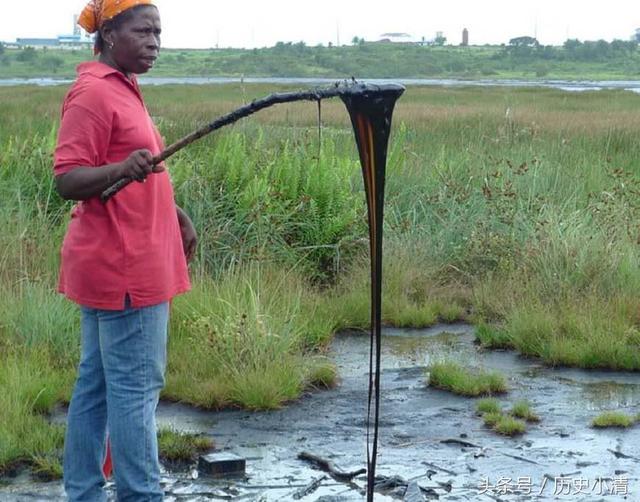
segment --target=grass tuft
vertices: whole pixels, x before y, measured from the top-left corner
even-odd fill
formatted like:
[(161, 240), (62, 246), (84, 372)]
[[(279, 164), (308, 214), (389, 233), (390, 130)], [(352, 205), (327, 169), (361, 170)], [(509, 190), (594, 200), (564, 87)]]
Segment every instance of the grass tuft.
[(485, 425), (489, 427), (493, 427), (503, 418), (503, 414), (499, 412), (488, 412), (483, 414), (482, 418)]
[(212, 439), (201, 435), (179, 432), (169, 428), (161, 428), (158, 432), (158, 446), (160, 459), (170, 463), (189, 463), (195, 461), (200, 453), (206, 452), (214, 447), (214, 443)]
[(442, 362), (431, 365), (428, 369), (429, 376), (428, 381), (429, 385), (439, 389), (446, 390), (459, 395), (474, 397), (478, 396), (499, 394), (507, 392), (507, 386), (505, 378), (501, 374), (494, 372), (488, 372), (480, 371), (472, 372), (453, 362)]
[(526, 431), (526, 424), (521, 420), (515, 418), (508, 415), (502, 415), (496, 422), (493, 426), (493, 429), (498, 433), (510, 437), (522, 434)]
[(40, 481), (47, 482), (62, 479), (63, 475), (63, 471), (61, 454), (47, 453), (48, 454), (34, 456), (30, 462), (35, 477)]
[(494, 398), (480, 400), (476, 406), (477, 413), (481, 415), (485, 426), (489, 427), (500, 434), (510, 436), (514, 436), (526, 432), (526, 422), (538, 422), (540, 419), (533, 411), (529, 402), (525, 400), (516, 402), (508, 413), (503, 413), (499, 402)]
[(609, 411), (601, 414), (594, 418), (591, 425), (596, 428), (629, 428), (636, 422), (637, 418), (621, 412)]
[(525, 420), (527, 422), (540, 422), (540, 417), (532, 410), (531, 405), (527, 400), (523, 400), (515, 403), (511, 409), (510, 413), (513, 417)]
[(501, 408), (500, 404), (498, 400), (493, 398), (486, 398), (479, 400), (476, 404), (476, 409), (477, 413), (481, 415), (487, 413), (501, 413)]
[(297, 398), (302, 393), (304, 378), (302, 368), (302, 362), (284, 361), (282, 366), (271, 364), (256, 368), (244, 368), (242, 373), (238, 371), (232, 373), (234, 380), (231, 390), (231, 400), (250, 410), (271, 410), (281, 408), (284, 404)]
[(338, 380), (337, 366), (329, 360), (316, 359), (311, 361), (311, 365), (307, 379), (308, 385), (313, 388), (318, 389), (330, 389), (336, 387)]

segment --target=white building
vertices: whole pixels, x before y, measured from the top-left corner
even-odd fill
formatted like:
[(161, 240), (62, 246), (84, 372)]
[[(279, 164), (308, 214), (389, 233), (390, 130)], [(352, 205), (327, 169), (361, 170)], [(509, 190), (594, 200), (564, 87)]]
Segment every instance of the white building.
[(394, 32), (390, 32), (388, 33), (384, 33), (379, 36), (378, 42), (403, 43), (411, 44), (420, 42), (408, 33)]

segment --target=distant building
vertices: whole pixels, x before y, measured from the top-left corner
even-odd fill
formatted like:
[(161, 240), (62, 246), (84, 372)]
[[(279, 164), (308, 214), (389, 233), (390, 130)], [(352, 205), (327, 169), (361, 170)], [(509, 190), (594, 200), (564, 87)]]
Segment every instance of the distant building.
[(469, 33), (467, 29), (468, 28), (464, 28), (462, 34), (462, 41), (461, 45), (465, 47), (467, 47), (469, 44)]
[(78, 49), (88, 48), (93, 46), (93, 39), (81, 29), (77, 22), (79, 16), (73, 16), (73, 34), (69, 35), (61, 35), (56, 38), (16, 38), (16, 45), (21, 48), (28, 47), (32, 47), (37, 49), (48, 48), (55, 48)]
[(93, 40), (81, 36), (69, 35), (62, 35), (55, 38), (16, 38), (16, 45), (21, 48), (30, 47), (38, 49), (48, 48), (69, 49), (78, 49), (89, 48), (93, 46)]
[(83, 37), (80, 35), (62, 35), (58, 37), (58, 42), (61, 47), (79, 48), (92, 47), (93, 45), (93, 40), (87, 37)]
[(405, 33), (393, 32), (388, 33), (384, 33), (379, 36), (378, 42), (401, 43), (410, 44), (420, 42), (414, 39), (410, 34)]
[(58, 46), (58, 38), (51, 39), (47, 38), (16, 38), (16, 44), (21, 47), (31, 47), (35, 48), (54, 47)]

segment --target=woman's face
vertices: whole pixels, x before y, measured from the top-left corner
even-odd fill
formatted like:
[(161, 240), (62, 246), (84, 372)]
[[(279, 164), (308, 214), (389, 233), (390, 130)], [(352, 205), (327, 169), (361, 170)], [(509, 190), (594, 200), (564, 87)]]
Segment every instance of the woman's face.
[(158, 10), (153, 5), (136, 8), (129, 19), (124, 20), (122, 24), (105, 36), (109, 45), (113, 44), (110, 53), (112, 60), (123, 72), (139, 74), (148, 72), (152, 68), (160, 50), (160, 44), (161, 24)]

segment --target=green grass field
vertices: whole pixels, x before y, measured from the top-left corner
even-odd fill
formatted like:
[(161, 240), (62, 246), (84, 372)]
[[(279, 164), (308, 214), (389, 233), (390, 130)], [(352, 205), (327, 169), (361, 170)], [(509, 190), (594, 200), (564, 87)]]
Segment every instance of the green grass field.
[[(639, 96), (626, 92), (569, 93), (536, 89), (409, 88), (397, 105), (388, 163), (383, 296), (383, 321), (400, 326), (426, 326), (438, 321), (466, 320), (482, 325), (483, 343), (511, 347), (551, 365), (640, 370), (640, 259)], [(320, 144), (315, 105), (307, 103), (274, 107), (190, 146), (169, 161), (178, 203), (191, 214), (200, 234), (198, 257), (192, 267), (194, 290), (173, 303), (166, 398), (208, 407), (275, 408), (297, 398), (305, 388), (332, 384), (336, 374), (322, 354), (337, 329), (368, 326), (369, 308), (366, 215), (362, 181), (352, 132), (342, 103), (325, 102)], [(0, 474), (25, 463), (55, 476), (62, 435), (46, 418), (56, 404), (69, 400), (78, 354), (78, 309), (55, 293), (59, 248), (72, 206), (55, 195), (51, 167), (63, 88), (0, 88), (0, 426)], [(150, 87), (143, 89), (151, 112), (168, 142), (254, 98), (282, 89), (271, 86)]]

